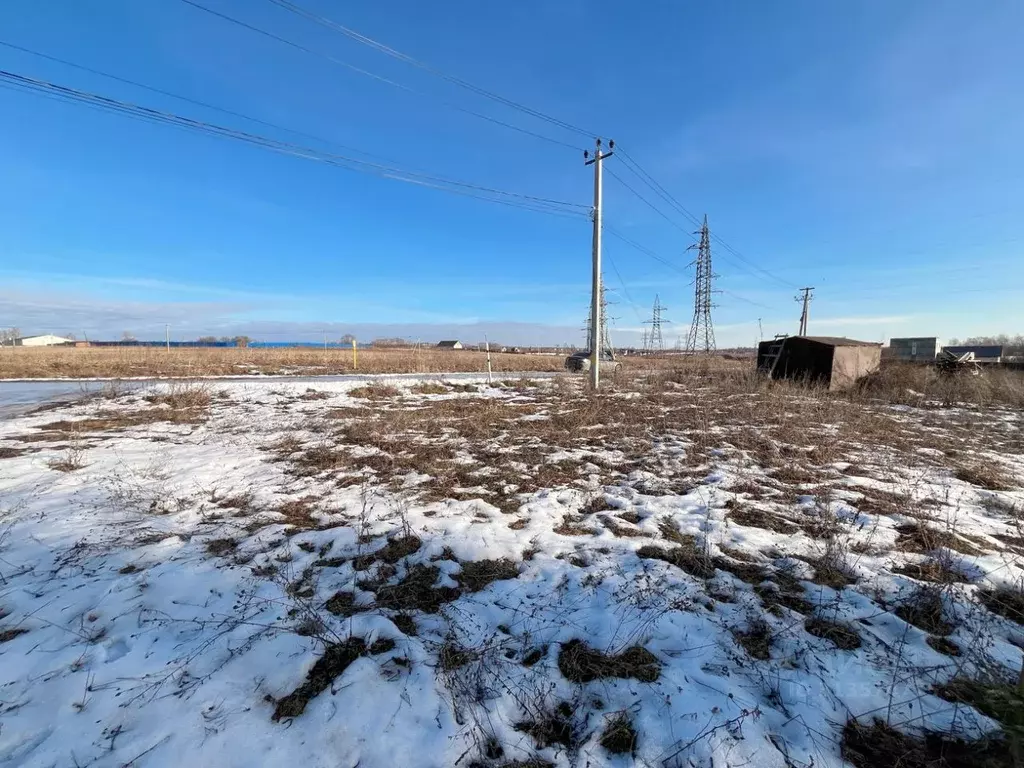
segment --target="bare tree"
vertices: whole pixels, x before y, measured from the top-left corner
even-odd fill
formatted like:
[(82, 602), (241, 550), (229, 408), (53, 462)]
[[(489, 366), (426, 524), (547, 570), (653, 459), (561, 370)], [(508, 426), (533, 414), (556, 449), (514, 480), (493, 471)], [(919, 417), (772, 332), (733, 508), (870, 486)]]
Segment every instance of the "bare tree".
[(20, 329), (16, 327), (10, 327), (8, 328), (0, 328), (0, 346), (14, 346), (15, 340), (21, 337)]
[(121, 340), (127, 342), (132, 342), (137, 341), (136, 336), (130, 331), (124, 331)]

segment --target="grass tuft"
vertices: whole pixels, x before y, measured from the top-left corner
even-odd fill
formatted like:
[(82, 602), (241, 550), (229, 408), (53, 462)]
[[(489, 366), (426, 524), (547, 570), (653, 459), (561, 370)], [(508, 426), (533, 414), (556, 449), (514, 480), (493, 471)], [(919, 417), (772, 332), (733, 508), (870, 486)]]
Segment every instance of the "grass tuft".
[(564, 677), (575, 683), (585, 683), (604, 678), (632, 678), (644, 682), (654, 682), (660, 675), (660, 663), (654, 655), (641, 646), (633, 646), (617, 654), (606, 654), (591, 648), (581, 640), (573, 640), (562, 645), (558, 659), (559, 669)]
[(945, 613), (941, 592), (936, 588), (922, 586), (915, 591), (895, 609), (894, 613), (900, 618), (932, 635), (943, 636), (949, 635), (955, 628), (944, 619)]
[(770, 653), (774, 638), (770, 625), (761, 618), (752, 619), (745, 630), (735, 630), (733, 634), (736, 640), (752, 658), (760, 660), (770, 660)]
[(610, 719), (600, 737), (600, 743), (602, 747), (612, 754), (635, 754), (637, 743), (637, 733), (628, 714), (623, 711)]
[(1024, 626), (1024, 588), (1019, 587), (1000, 586), (994, 589), (983, 589), (978, 592), (978, 598), (990, 611)]
[(461, 563), (461, 571), (456, 578), (465, 589), (470, 592), (477, 592), (483, 590), (494, 581), (514, 579), (519, 576), (519, 568), (516, 563), (508, 559), (468, 561)]
[(828, 640), (841, 650), (853, 650), (861, 646), (861, 638), (854, 628), (848, 624), (834, 621), (819, 617), (811, 617), (805, 623), (805, 630), (811, 635)]
[(637, 555), (643, 559), (657, 559), (671, 564), (698, 578), (707, 579), (714, 576), (715, 570), (711, 560), (706, 554), (697, 547), (695, 541), (691, 539), (687, 545), (666, 549), (652, 545), (645, 545), (637, 550)]
[(274, 721), (297, 717), (303, 713), (309, 701), (328, 688), (338, 676), (344, 672), (347, 667), (366, 652), (366, 645), (362, 638), (351, 638), (343, 642), (328, 645), (323, 654), (315, 663), (307, 675), (306, 681), (290, 694), (278, 700), (272, 717)]

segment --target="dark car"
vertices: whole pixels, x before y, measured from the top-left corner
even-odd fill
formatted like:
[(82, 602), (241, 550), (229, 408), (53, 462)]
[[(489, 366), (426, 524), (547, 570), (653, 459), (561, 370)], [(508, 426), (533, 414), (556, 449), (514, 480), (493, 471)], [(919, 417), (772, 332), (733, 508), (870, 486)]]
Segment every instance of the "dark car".
[[(591, 352), (581, 351), (568, 356), (565, 361), (565, 366), (567, 370), (575, 372), (586, 372), (590, 370), (591, 360)], [(609, 352), (604, 352), (601, 356), (601, 369), (614, 372), (618, 370), (621, 364), (614, 359), (613, 355)]]

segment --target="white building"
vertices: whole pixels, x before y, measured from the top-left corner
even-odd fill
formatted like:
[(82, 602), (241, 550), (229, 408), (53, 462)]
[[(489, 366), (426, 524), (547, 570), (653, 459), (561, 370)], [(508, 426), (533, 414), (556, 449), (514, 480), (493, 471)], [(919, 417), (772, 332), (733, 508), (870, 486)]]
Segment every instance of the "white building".
[(14, 344), (17, 346), (50, 346), (66, 344), (72, 344), (74, 340), (50, 334), (45, 335), (29, 336), (15, 339)]

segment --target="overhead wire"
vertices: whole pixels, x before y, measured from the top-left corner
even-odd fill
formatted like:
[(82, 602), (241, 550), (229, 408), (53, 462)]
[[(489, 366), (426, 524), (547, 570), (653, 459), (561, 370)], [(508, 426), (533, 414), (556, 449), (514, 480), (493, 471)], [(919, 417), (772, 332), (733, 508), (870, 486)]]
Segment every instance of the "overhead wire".
[(34, 56), (75, 69), (161, 95), (277, 130), (317, 141), (326, 145), (331, 145), (355, 153), (391, 162), (391, 160), (316, 135), (261, 119), (150, 85), (64, 59), (42, 52), (0, 40), (1, 46)]
[[(606, 172), (646, 205), (670, 224), (681, 232), (692, 238), (695, 233), (688, 230), (673, 219), (617, 174), (611, 168), (605, 168)], [(742, 263), (738, 263), (732, 258), (727, 256), (723, 259), (728, 263), (744, 271), (751, 272)]]
[[(269, 0), (271, 3), (340, 33), (358, 42), (396, 59), (402, 61), (479, 95), (569, 131), (589, 137), (594, 137), (599, 135), (505, 97), (450, 74), (328, 18), (312, 12), (288, 0)], [(193, 5), (193, 0), (183, 0)]]
[(626, 284), (613, 259), (610, 255), (606, 254), (606, 258), (619, 281), (624, 297), (631, 307), (636, 315), (639, 323), (643, 323), (643, 321), (638, 305), (634, 302), (627, 289)]
[(608, 175), (614, 179), (669, 223), (680, 231), (692, 237), (693, 233), (684, 228), (658, 208), (623, 179), (610, 168), (606, 167), (604, 170)]
[(208, 7), (194, 0), (180, 0), (184, 3), (196, 9), (310, 55), (322, 58), (336, 65), (423, 98), (436, 100), (443, 106), (514, 131), (557, 145), (579, 151), (577, 146), (472, 110), (439, 98), (363, 68), (329, 54), (311, 48), (232, 16)]
[(440, 189), (444, 191), (545, 213), (587, 217), (589, 206), (503, 190), (407, 170), (314, 149), (171, 113), (56, 84), (42, 79), (28, 77), (0, 69), (0, 83), (18, 90), (38, 93), (65, 101), (75, 102), (106, 111), (149, 122), (171, 125), (223, 138), (236, 140), (280, 153), (331, 164), (348, 170), (367, 173), (381, 177)]
[[(639, 252), (678, 272), (685, 274), (685, 271), (650, 249), (627, 237), (617, 230), (605, 224), (604, 228), (607, 233), (624, 242)], [(723, 290), (722, 293), (749, 304), (767, 309), (772, 309), (772, 307), (745, 297), (732, 291), (727, 290)]]
[[(670, 206), (698, 227), (702, 225), (701, 220), (686, 208), (673, 196), (618, 144), (615, 151), (624, 160), (623, 165), (632, 172)], [(719, 235), (712, 231), (711, 238), (720, 245), (734, 258), (743, 264), (746, 268), (755, 270), (762, 275), (788, 288), (794, 288), (795, 284), (790, 283), (750, 260), (732, 246)]]

